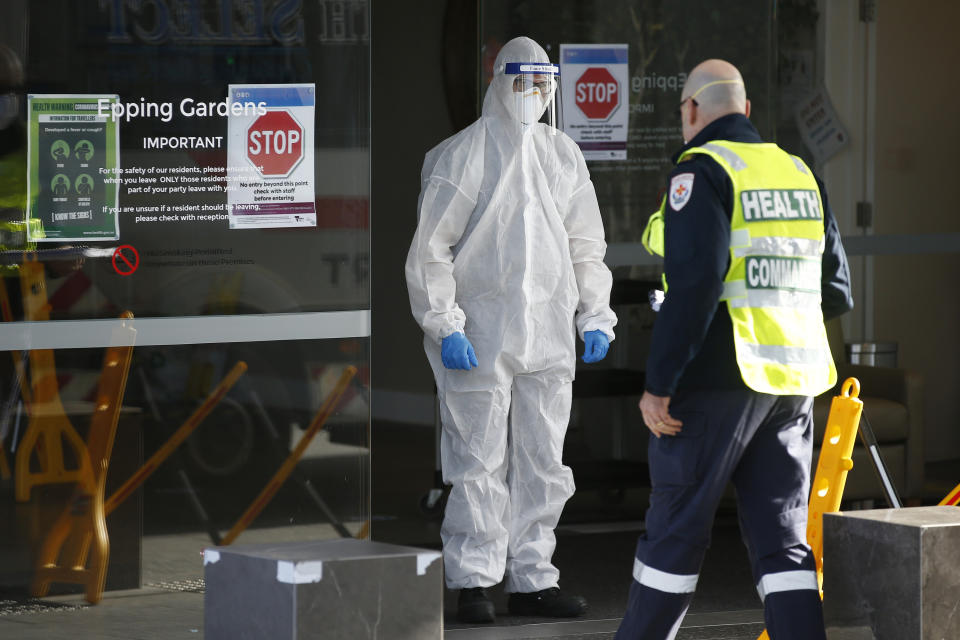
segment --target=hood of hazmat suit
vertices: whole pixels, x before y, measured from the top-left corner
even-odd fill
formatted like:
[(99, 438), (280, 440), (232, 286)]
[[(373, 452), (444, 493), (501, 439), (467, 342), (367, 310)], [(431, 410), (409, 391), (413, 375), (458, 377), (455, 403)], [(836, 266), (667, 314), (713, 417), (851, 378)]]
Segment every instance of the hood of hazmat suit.
[[(557, 98), (556, 69), (538, 43), (523, 37), (508, 41), (496, 58), (493, 79), (485, 95), (481, 118), (428, 152), (422, 168), (418, 226), (405, 265), (412, 312), (425, 333), (425, 349), (437, 382), (443, 426), (440, 446), (444, 480), (452, 485), (442, 528), (446, 582), (452, 588), (491, 586), (508, 574), (507, 591), (534, 591), (556, 586), (558, 573), (549, 560), (556, 542), (553, 533), (563, 505), (574, 489), (571, 471), (559, 460), (569, 415), (577, 333), (601, 329), (612, 341), (616, 318), (609, 305), (612, 276), (603, 262), (606, 246), (598, 201), (580, 150), (568, 136), (546, 123)], [(441, 339), (462, 330), (473, 345), (480, 366), (468, 371), (446, 369), (441, 362)]]

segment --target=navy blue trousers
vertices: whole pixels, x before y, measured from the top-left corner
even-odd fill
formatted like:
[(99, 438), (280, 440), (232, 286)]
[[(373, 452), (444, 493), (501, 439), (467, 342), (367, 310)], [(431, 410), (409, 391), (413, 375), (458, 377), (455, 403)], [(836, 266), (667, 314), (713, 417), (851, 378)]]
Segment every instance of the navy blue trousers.
[(638, 540), (627, 610), (616, 636), (617, 640), (669, 640), (674, 638), (693, 597), (718, 503), (730, 480), (736, 489), (741, 532), (747, 547), (758, 592), (764, 604), (765, 621), (772, 640), (826, 640), (813, 556), (805, 542), (812, 448), (812, 398), (804, 396), (775, 396), (746, 390), (687, 392), (671, 400), (670, 414), (683, 422), (682, 432), (676, 436), (651, 437), (648, 452), (652, 489), (644, 534)]

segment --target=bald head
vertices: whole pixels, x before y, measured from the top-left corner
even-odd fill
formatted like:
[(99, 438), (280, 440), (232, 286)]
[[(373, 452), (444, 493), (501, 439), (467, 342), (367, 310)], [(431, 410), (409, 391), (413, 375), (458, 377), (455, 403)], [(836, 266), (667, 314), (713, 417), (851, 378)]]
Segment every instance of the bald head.
[(684, 133), (685, 140), (689, 140), (710, 123), (723, 116), (735, 113), (749, 116), (750, 106), (741, 74), (736, 67), (725, 61), (717, 59), (711, 59), (698, 64), (689, 74), (682, 93), (683, 103), (691, 102), (691, 106), (682, 112)]

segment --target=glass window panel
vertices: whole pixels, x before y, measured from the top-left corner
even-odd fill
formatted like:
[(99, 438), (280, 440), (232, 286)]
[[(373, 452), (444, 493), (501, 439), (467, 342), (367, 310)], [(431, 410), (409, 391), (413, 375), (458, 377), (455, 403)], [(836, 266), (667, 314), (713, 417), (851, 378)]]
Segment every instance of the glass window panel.
[[(89, 480), (56, 474), (102, 452), (109, 461), (105, 493), (111, 550), (106, 589), (197, 581), (204, 570), (195, 552), (228, 536), (250, 543), (369, 535), (369, 188), (370, 108), (369, 6), (367, 0), (154, 0), (142, 3), (123, 0), (12, 0), (0, 6), (0, 267), (2, 271), (0, 349), (0, 437), (4, 491), (0, 495), (0, 590), (22, 598), (37, 572), (38, 550), (64, 509), (89, 510)], [(273, 136), (274, 152), (292, 158), (289, 176), (263, 175), (251, 156), (247, 164), (249, 205), (259, 189), (277, 203), (298, 166), (314, 163), (303, 179), (316, 224), (305, 224), (286, 209), (280, 222), (231, 229), (228, 189), (240, 183), (228, 154), (232, 121), (227, 100), (230, 85), (280, 84), (273, 96), (314, 102), (306, 117), (288, 103), (270, 104), (270, 110), (287, 110), (298, 129), (260, 127), (260, 132), (284, 132), (283, 145)], [(63, 103), (76, 113), (81, 95), (112, 97), (125, 108), (114, 123), (109, 111), (83, 119), (48, 106)], [(130, 354), (126, 384), (109, 383), (108, 346), (113, 354)], [(299, 454), (296, 465), (274, 495), (261, 495), (288, 456)], [(101, 207), (85, 205), (81, 174), (88, 174)], [(114, 434), (100, 416), (101, 406), (120, 406)], [(253, 124), (247, 124), (235, 139), (249, 157)], [(64, 443), (65, 459), (46, 460), (56, 436)], [(131, 312), (135, 341), (120, 330), (123, 312)], [(234, 370), (236, 382), (218, 394), (218, 385)], [(53, 593), (76, 592), (81, 588), (56, 582)], [(58, 173), (71, 185), (64, 193), (54, 190)], [(196, 424), (189, 420), (206, 403), (209, 410)], [(41, 224), (48, 237), (36, 242), (34, 224)], [(110, 230), (106, 238), (91, 238), (83, 231)], [(116, 193), (116, 212), (109, 209), (108, 191)], [(73, 232), (55, 240), (54, 231), (70, 227)], [(52, 217), (70, 211), (97, 215)], [(325, 419), (320, 408), (336, 399)]]
[[(44, 242), (25, 245), (14, 224), (24, 221), (25, 187), (21, 181), (4, 180), (8, 193), (0, 195), (4, 221), (10, 223), (2, 242), (5, 263), (16, 263), (25, 246), (76, 265), (104, 304), (55, 310), (54, 318), (111, 318), (117, 308), (129, 309), (136, 317), (194, 315), (214, 312), (236, 314), (362, 309), (368, 307), (369, 61), (366, 2), (176, 2), (172, 0), (144, 3), (59, 0), (23, 6), (28, 27), (16, 54), (21, 58), (27, 80), (18, 97), (22, 113), (26, 106), (24, 94), (118, 96), (125, 112), (116, 119), (119, 132), (119, 238), (114, 242)], [(228, 118), (221, 114), (230, 84), (315, 83), (317, 90), (312, 126), (314, 138), (312, 187), (316, 226), (231, 229), (226, 218)], [(4, 155), (11, 174), (27, 175), (27, 131), (19, 127)], [(139, 266), (131, 277), (119, 277), (108, 250), (129, 244), (139, 253)], [(43, 191), (35, 213), (50, 233), (65, 224), (49, 219)], [(86, 170), (100, 182), (103, 157), (94, 153)], [(71, 182), (81, 171), (70, 156), (63, 170)], [(94, 258), (91, 247), (107, 254)], [(99, 224), (99, 211), (88, 226)], [(37, 133), (36, 146), (47, 141)]]
[[(703, 4), (686, 0), (680, 2), (625, 0), (614, 2), (594, 0), (532, 0), (525, 2), (482, 2), (481, 9), (482, 76), (484, 89), (490, 82), (493, 61), (501, 45), (516, 35), (525, 34), (543, 45), (554, 62), (558, 61), (560, 44), (628, 44), (630, 116), (626, 160), (588, 163), (604, 219), (608, 242), (638, 242), (649, 214), (659, 205), (666, 175), (672, 167), (671, 157), (683, 144), (679, 121), (675, 114), (686, 72), (706, 58), (723, 58), (738, 66), (744, 77), (753, 107), (751, 118), (765, 138), (773, 140), (776, 114), (775, 89), (774, 3), (767, 0), (753, 0), (705, 10)], [(577, 78), (563, 78), (563, 82), (575, 82)]]

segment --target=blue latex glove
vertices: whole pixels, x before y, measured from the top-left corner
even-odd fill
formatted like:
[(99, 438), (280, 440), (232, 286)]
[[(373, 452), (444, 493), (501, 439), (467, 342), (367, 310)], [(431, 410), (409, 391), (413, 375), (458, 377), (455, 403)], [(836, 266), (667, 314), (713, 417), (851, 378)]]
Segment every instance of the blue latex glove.
[(443, 338), (441, 346), (441, 355), (444, 366), (449, 369), (458, 369), (469, 370), (473, 367), (478, 367), (478, 361), (473, 346), (462, 332), (457, 332)]
[(606, 356), (609, 346), (609, 340), (604, 332), (600, 330), (594, 330), (584, 333), (585, 350), (582, 359), (584, 363), (593, 363), (601, 361)]

